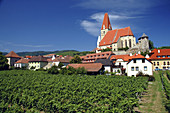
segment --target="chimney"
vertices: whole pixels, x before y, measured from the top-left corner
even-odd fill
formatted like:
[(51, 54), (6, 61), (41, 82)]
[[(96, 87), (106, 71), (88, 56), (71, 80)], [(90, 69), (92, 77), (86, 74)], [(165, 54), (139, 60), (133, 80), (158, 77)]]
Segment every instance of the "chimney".
[(158, 53), (160, 53), (160, 50), (158, 50)]

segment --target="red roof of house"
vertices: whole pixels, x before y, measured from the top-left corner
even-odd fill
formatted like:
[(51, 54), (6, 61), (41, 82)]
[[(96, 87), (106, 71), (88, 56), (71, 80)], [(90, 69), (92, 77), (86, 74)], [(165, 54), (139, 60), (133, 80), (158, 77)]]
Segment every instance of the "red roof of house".
[(33, 57), (31, 56), (25, 56), (25, 58), (29, 58), (29, 59)]
[(111, 56), (110, 60), (117, 59), (123, 59), (124, 61), (128, 61), (131, 56), (130, 57), (127, 53), (126, 55), (115, 55)]
[(28, 63), (29, 59), (22, 58), (16, 62), (14, 63)]
[(47, 62), (47, 58), (46, 58), (42, 56), (34, 56), (28, 61), (31, 62)]
[(93, 62), (97, 59), (108, 59), (110, 56), (111, 55), (113, 54), (112, 51), (108, 51), (106, 52), (102, 52), (98, 53), (88, 54), (86, 56), (82, 56), (80, 57), (83, 61), (88, 60), (95, 60), (91, 62)]
[(103, 39), (101, 41), (99, 45), (99, 46), (110, 45), (113, 43), (116, 43), (120, 37), (125, 36), (134, 36), (130, 27), (127, 27), (125, 28), (112, 30), (107, 32)]
[(113, 30), (112, 29), (111, 24), (109, 18), (108, 13), (105, 13), (102, 26), (101, 29), (102, 31), (104, 29), (103, 26), (104, 24), (106, 30), (107, 29)]
[[(156, 48), (152, 51), (151, 52), (152, 56), (151, 54), (151, 60), (155, 59), (170, 59), (170, 49), (156, 49)], [(159, 52), (158, 53), (158, 51), (159, 51)], [(164, 57), (163, 58), (163, 56), (164, 56)], [(159, 57), (160, 57), (161, 58), (159, 58)]]
[(18, 55), (13, 51), (10, 52), (6, 55), (4, 56), (8, 57), (19, 58), (22, 58)]
[(76, 69), (80, 67), (84, 67), (87, 71), (88, 72), (97, 72), (102, 68), (102, 64), (100, 63), (90, 63), (86, 64), (68, 64), (67, 68), (68, 67), (70, 66), (75, 68), (76, 68)]
[(48, 54), (46, 55), (42, 55), (45, 57), (51, 57), (57, 54)]

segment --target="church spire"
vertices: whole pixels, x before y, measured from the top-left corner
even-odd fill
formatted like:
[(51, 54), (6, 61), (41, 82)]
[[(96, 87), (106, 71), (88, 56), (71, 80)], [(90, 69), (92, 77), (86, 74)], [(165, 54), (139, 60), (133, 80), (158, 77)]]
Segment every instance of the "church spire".
[(105, 13), (102, 26), (101, 29), (102, 30), (107, 29), (112, 30), (112, 29), (109, 18), (108, 13)]

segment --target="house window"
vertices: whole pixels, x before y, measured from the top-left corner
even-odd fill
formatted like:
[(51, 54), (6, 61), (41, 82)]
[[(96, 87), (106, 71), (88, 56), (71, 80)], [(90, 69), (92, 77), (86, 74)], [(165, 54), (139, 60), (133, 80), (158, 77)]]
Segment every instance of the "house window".
[(166, 56), (169, 58), (170, 58), (170, 55)]
[(136, 59), (134, 59), (133, 62), (136, 63)]
[(145, 63), (145, 59), (142, 59), (142, 63)]
[(93, 57), (92, 55), (91, 58)]
[(160, 56), (157, 56), (157, 58), (160, 58)]
[(86, 57), (89, 58), (89, 56)]
[(96, 57), (96, 55), (93, 56)]
[(164, 58), (167, 56), (162, 56)]
[(131, 39), (129, 39), (129, 46), (131, 49)]
[(127, 40), (125, 40), (125, 47), (127, 47)]
[(157, 62), (158, 67), (159, 66), (159, 62)]
[(167, 65), (170, 65), (168, 60)]
[(98, 57), (100, 56), (99, 54)]
[(139, 67), (136, 67), (136, 71), (139, 71)]
[(103, 31), (103, 34), (105, 34), (105, 31)]
[(104, 54), (101, 55), (104, 56)]
[(131, 67), (131, 71), (134, 71), (134, 67)]
[(163, 67), (163, 70), (167, 69), (165, 68), (167, 67)]
[(164, 65), (166, 65), (166, 62), (164, 62)]
[(144, 71), (147, 71), (147, 66), (144, 66)]
[(154, 67), (156, 65), (155, 61), (154, 63)]

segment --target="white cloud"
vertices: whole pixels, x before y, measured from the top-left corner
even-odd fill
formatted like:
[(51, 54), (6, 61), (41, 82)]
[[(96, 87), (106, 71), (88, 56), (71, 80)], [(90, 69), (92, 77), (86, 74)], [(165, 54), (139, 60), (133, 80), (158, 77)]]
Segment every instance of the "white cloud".
[[(160, 5), (165, 4), (162, 0), (80, 0), (80, 2), (75, 6), (79, 7), (83, 7), (82, 8), (94, 10), (100, 12), (98, 13), (93, 14), (87, 19), (85, 19), (81, 21), (81, 25), (86, 31), (92, 35), (97, 37), (99, 35), (101, 26), (105, 11), (108, 12), (109, 16), (113, 29), (125, 27), (126, 26), (122, 24), (125, 23), (127, 23), (129, 19), (134, 19), (141, 18), (145, 17), (145, 15), (150, 13), (150, 9), (156, 6)], [(130, 22), (129, 20), (128, 26), (130, 26), (133, 24), (131, 20), (131, 25), (129, 24)], [(169, 0), (164, 0), (167, 1)]]
[[(96, 13), (92, 15), (91, 15), (89, 20), (85, 20), (81, 21), (81, 25), (83, 28), (84, 29), (90, 34), (96, 37), (100, 34), (100, 30), (104, 16), (104, 13)], [(117, 21), (128, 19), (137, 18), (135, 17), (128, 17), (130, 16), (119, 15), (109, 14), (109, 16), (111, 23), (114, 23), (114, 29), (121, 28), (120, 22), (119, 24), (115, 24), (117, 23)]]

